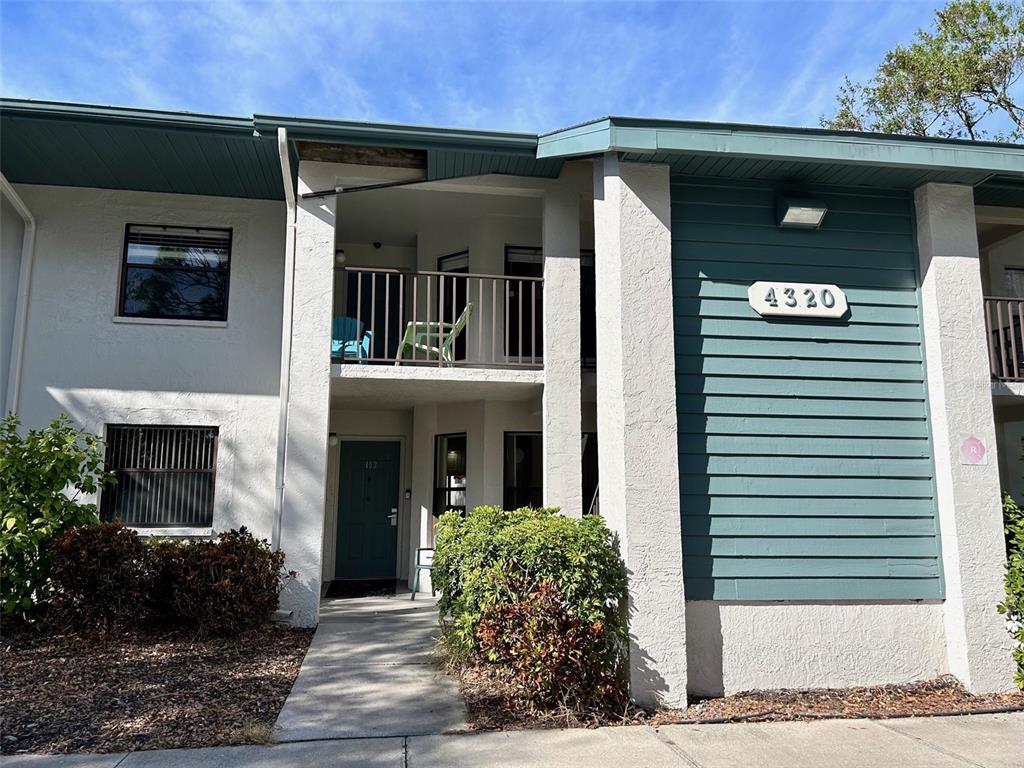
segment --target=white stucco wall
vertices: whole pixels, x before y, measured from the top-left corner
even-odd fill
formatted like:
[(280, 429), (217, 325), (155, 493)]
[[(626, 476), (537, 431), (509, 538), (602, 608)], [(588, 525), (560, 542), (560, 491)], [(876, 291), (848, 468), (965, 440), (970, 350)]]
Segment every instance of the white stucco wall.
[(1006, 268), (1024, 269), (1024, 233), (1020, 233), (982, 250), (981, 255), (983, 266), (982, 275), (987, 281), (984, 294), (997, 297), (1005, 297), (1011, 295), (1006, 286), (1005, 273)]
[(0, 409), (5, 408), (12, 350), (13, 332), (24, 229), (24, 223), (15, 209), (5, 197), (0, 196)]
[[(40, 427), (64, 410), (79, 424), (98, 433), (109, 423), (218, 425), (220, 434), (213, 528), (219, 530), (246, 525), (259, 537), (270, 537), (273, 498), (284, 236), (284, 204), (274, 202), (135, 192), (19, 185), (18, 191), (37, 218), (38, 227), (21, 396), (21, 414), (26, 427)], [(115, 321), (125, 226), (128, 222), (233, 228), (228, 323), (197, 326)]]
[(927, 679), (948, 672), (941, 602), (882, 604), (763, 604), (694, 601), (686, 603), (686, 625), (688, 689), (692, 695), (715, 696), (753, 689), (864, 686)]

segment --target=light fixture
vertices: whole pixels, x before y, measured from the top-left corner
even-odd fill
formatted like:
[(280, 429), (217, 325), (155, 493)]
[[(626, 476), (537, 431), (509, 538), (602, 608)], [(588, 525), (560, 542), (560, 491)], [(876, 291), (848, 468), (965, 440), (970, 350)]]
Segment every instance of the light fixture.
[(776, 210), (777, 214), (777, 223), (779, 227), (791, 228), (814, 229), (819, 228), (828, 210), (826, 205), (819, 201), (809, 199), (780, 196), (777, 200)]
[(346, 255), (344, 249), (340, 248), (335, 251), (335, 260), (337, 265), (343, 265), (346, 260)]
[(339, 439), (337, 435), (332, 432), (329, 436), (329, 445), (333, 447), (338, 445)]

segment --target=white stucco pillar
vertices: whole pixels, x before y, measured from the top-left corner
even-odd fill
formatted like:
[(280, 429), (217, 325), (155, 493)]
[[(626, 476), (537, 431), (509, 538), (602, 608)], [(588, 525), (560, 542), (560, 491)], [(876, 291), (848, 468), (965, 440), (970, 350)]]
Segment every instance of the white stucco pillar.
[(288, 584), (281, 598), (282, 608), (292, 611), (292, 623), (303, 627), (317, 624), (320, 596), (329, 421), (331, 320), (332, 316), (336, 197), (301, 200), (302, 193), (330, 188), (334, 185), (334, 176), (320, 167), (328, 164), (300, 162), (299, 169), (296, 226), (296, 252), (293, 289), (294, 295), (290, 389), (281, 529), (281, 549), (286, 553), (286, 567), (297, 572), (297, 578)]
[[(916, 190), (917, 235), (920, 260), (922, 315), (935, 460), (936, 488), (945, 584), (944, 618), (949, 670), (974, 692), (1011, 689), (1010, 639), (1003, 620), (994, 607), (1003, 597), (1004, 542), (1002, 533), (1000, 487), (976, 227), (972, 188), (958, 185), (926, 184)], [(989, 451), (981, 463), (971, 463), (961, 453), (965, 439), (976, 437)]]
[(671, 251), (669, 169), (662, 165), (621, 163), (613, 152), (595, 163), (594, 195), (597, 328), (597, 413), (601, 514), (618, 536), (629, 579), (630, 686), (633, 698), (641, 703), (686, 706), (686, 645), (677, 438)]
[(583, 513), (582, 484), (580, 268), (579, 195), (575, 184), (564, 178), (560, 184), (545, 193), (543, 201), (544, 307), (543, 325), (544, 390), (542, 406), (543, 452), (543, 499), (545, 506), (558, 506), (566, 516), (581, 517)]
[[(412, 466), (410, 541), (408, 556), (410, 569), (409, 573), (410, 587), (414, 572), (416, 549), (422, 547), (432, 547), (433, 502), (435, 483), (435, 466), (434, 462), (435, 440), (438, 430), (437, 406), (433, 404), (417, 404), (413, 411)], [(425, 571), (420, 575), (420, 589), (429, 592), (430, 588), (429, 572)]]

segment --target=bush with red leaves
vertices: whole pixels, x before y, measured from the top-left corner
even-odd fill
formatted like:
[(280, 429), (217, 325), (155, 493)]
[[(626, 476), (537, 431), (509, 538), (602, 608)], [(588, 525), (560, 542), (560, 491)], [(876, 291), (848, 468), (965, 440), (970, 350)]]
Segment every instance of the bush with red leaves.
[(610, 629), (599, 621), (587, 622), (574, 615), (561, 590), (553, 583), (544, 581), (530, 587), (523, 581), (508, 581), (507, 588), (514, 598), (487, 606), (477, 628), (478, 649), (487, 660), (490, 671), (504, 682), (515, 703), (538, 709), (566, 708), (576, 712), (597, 711), (621, 711), (627, 700), (624, 683), (607, 661)]

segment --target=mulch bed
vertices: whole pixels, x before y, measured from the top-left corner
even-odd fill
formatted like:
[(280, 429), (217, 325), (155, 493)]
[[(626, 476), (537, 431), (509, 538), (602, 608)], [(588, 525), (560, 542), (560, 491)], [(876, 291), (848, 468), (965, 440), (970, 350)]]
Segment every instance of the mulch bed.
[(978, 713), (996, 710), (1024, 710), (1024, 691), (994, 694), (974, 695), (967, 691), (955, 677), (947, 676), (932, 680), (893, 685), (839, 689), (787, 689), (771, 691), (748, 691), (724, 697), (696, 701), (684, 710), (658, 710), (648, 721), (653, 725), (687, 722), (699, 723), (718, 722), (756, 722), (837, 718), (891, 718)]
[(952, 676), (899, 685), (837, 689), (793, 689), (744, 692), (722, 697), (697, 700), (683, 710), (666, 709), (650, 710), (632, 707), (620, 713), (582, 714), (568, 710), (526, 711), (509, 703), (508, 691), (483, 669), (469, 665), (453, 671), (465, 698), (470, 726), (476, 730), (495, 730), (588, 727), (643, 724), (655, 726), (682, 723), (755, 722), (853, 718), (893, 718), (975, 713), (1024, 709), (1024, 691), (973, 696)]
[(264, 632), (253, 632), (230, 638), (201, 638), (179, 631), (143, 631), (99, 643), (72, 636), (35, 635), (27, 632), (5, 638), (0, 663), (0, 752), (106, 752), (267, 742), (278, 714), (292, 686), (313, 632), (274, 627)]

